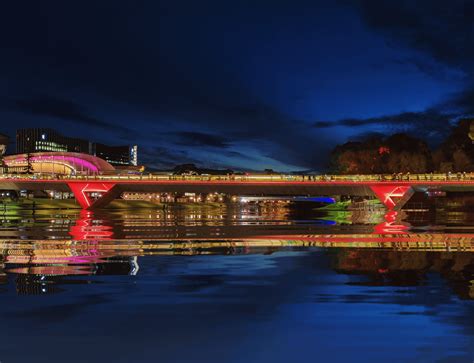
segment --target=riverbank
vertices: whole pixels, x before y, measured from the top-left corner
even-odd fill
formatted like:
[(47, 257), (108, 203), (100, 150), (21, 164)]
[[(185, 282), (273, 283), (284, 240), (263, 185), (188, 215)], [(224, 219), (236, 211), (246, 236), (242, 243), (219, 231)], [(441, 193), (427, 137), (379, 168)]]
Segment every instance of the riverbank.
[[(79, 204), (73, 199), (55, 199), (34, 198), (30, 199), (21, 199), (16, 201), (12, 200), (5, 200), (0, 202), (0, 211), (27, 210), (63, 209), (80, 210), (81, 208)], [(174, 208), (186, 208), (199, 206), (212, 207), (218, 207), (222, 205), (222, 203), (208, 203), (204, 204), (200, 203), (172, 203), (168, 204), (151, 202), (142, 200), (128, 200), (118, 199), (113, 201), (103, 209), (165, 209), (171, 206)]]
[(367, 210), (382, 209), (384, 208), (381, 202), (377, 199), (368, 199), (359, 202), (347, 201), (339, 201), (335, 203), (329, 204), (316, 209), (319, 211), (346, 211), (363, 210)]

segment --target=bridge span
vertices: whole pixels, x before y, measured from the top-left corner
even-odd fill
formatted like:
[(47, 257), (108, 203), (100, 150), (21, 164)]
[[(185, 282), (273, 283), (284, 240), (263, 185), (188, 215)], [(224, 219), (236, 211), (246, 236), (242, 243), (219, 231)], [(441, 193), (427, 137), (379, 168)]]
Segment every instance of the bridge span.
[[(33, 177), (16, 178), (10, 177), (0, 177), (0, 190), (53, 190), (73, 193), (77, 201), (83, 209), (95, 209), (103, 207), (124, 192), (184, 193), (189, 192), (204, 194), (221, 193), (232, 195), (276, 196), (335, 196), (342, 195), (353, 196), (376, 197), (390, 210), (399, 210), (416, 191), (424, 192), (432, 190), (446, 192), (474, 192), (474, 180), (413, 180), (393, 181), (375, 180), (371, 179), (365, 180), (360, 176), (351, 180), (348, 176), (343, 180), (300, 180), (276, 178), (242, 178), (237, 180), (229, 176), (215, 177), (204, 180), (194, 177), (139, 177), (135, 176), (122, 178), (101, 176), (96, 177), (48, 178), (41, 179)], [(99, 198), (93, 198), (90, 193), (101, 194)]]

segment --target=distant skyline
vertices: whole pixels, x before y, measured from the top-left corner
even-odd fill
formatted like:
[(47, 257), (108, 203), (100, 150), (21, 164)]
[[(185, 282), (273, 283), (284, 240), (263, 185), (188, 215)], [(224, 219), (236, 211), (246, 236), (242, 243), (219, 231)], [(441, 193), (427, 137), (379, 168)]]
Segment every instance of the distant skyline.
[(14, 138), (16, 128), (26, 127), (51, 127), (66, 135), (112, 144), (138, 144), (140, 162), (160, 169), (187, 162), (214, 168), (296, 170), (319, 170), (325, 167), (329, 151), (337, 144), (378, 133), (408, 132), (434, 145), (448, 132), (449, 126), (459, 118), (474, 115), (474, 3), (470, 1), (367, 1), (361, 0), (311, 1), (245, 1), (134, 1), (27, 1), (2, 4), (0, 39), (3, 52), (0, 58), (0, 131)]

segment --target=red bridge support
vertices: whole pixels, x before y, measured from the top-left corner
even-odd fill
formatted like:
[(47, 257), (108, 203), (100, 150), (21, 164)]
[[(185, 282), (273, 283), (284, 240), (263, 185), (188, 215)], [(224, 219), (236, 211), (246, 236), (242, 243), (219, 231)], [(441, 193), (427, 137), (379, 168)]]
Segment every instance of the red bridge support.
[(385, 221), (375, 226), (373, 233), (380, 234), (396, 234), (407, 233), (409, 227), (402, 222), (401, 221), (401, 217), (398, 213), (414, 193), (414, 189), (409, 185), (402, 185), (384, 184), (382, 185), (372, 185), (371, 188), (374, 193), (381, 202), (385, 205), (388, 210), (384, 217)]
[[(70, 189), (74, 194), (77, 201), (83, 209), (93, 209), (103, 207), (119, 196), (121, 190), (119, 185), (114, 182), (100, 181), (71, 181), (67, 183)], [(388, 183), (382, 183), (380, 184), (372, 184), (370, 188), (380, 201), (386, 206), (389, 211), (398, 210), (405, 204), (414, 193), (412, 186), (404, 184), (404, 185)], [(99, 197), (92, 197), (90, 193), (99, 193)]]
[[(94, 181), (90, 182), (71, 182), (67, 184), (73, 193), (77, 201), (83, 209), (93, 209), (102, 207), (109, 203), (119, 195), (120, 191), (118, 187), (115, 183), (111, 182), (99, 182)], [(90, 193), (99, 193), (101, 196), (97, 198), (92, 198)]]
[(403, 206), (410, 198), (414, 193), (413, 188), (409, 185), (380, 184), (382, 185), (372, 185), (371, 189), (380, 201), (386, 206), (389, 211), (396, 210), (400, 210)]
[(75, 240), (96, 240), (94, 241), (112, 239), (114, 235), (113, 227), (109, 225), (105, 224), (103, 220), (99, 221), (102, 223), (98, 224), (94, 223), (94, 215), (92, 211), (84, 209), (80, 213), (80, 215), (76, 222), (74, 226), (71, 226), (69, 233), (73, 238)]

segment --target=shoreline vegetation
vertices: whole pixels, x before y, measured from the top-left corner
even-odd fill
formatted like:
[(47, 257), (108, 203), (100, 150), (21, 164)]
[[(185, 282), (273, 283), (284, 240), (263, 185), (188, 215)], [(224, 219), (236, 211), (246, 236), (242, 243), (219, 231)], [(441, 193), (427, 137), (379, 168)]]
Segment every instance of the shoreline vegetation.
[[(24, 211), (31, 210), (48, 210), (52, 209), (59, 210), (80, 210), (81, 208), (75, 199), (58, 199), (36, 198), (23, 198), (18, 200), (7, 199), (0, 201), (0, 213), (20, 210)], [(169, 208), (177, 209), (198, 208), (216, 208), (225, 206), (229, 203), (219, 202), (204, 202), (194, 203), (190, 202), (184, 203), (172, 202), (174, 203), (160, 203), (143, 200), (132, 200), (116, 199), (103, 209), (110, 210), (149, 209), (158, 209), (165, 210)], [(340, 201), (338, 202), (329, 204), (319, 207), (314, 208), (315, 211), (350, 211), (354, 209), (360, 209), (350, 201)], [(359, 203), (363, 209), (381, 207), (381, 203), (377, 200), (367, 200)]]
[(394, 181), (398, 174), (407, 174), (446, 173), (448, 178), (450, 173), (457, 173), (461, 176), (465, 173), (474, 170), (474, 149), (473, 145), (474, 133), (470, 130), (474, 123), (471, 119), (460, 119), (456, 125), (452, 127), (451, 132), (437, 147), (430, 146), (427, 142), (413, 135), (405, 133), (398, 133), (387, 136), (380, 134), (371, 134), (360, 140), (350, 141), (335, 147), (331, 154), (330, 168), (332, 173), (344, 175), (359, 174), (393, 174)]
[[(80, 210), (81, 206), (73, 199), (56, 199), (36, 198), (24, 199), (16, 200), (4, 200), (0, 202), (0, 214), (2, 211), (21, 210), (60, 209)], [(169, 207), (178, 208), (188, 208), (197, 206), (211, 208), (222, 206), (225, 203), (166, 203), (158, 203), (142, 200), (128, 200), (118, 199), (113, 201), (103, 209), (165, 209)]]
[(358, 202), (354, 202), (349, 200), (345, 201), (338, 201), (318, 208), (315, 210), (322, 211), (348, 211), (362, 209), (384, 209), (382, 203), (377, 199), (368, 199)]

